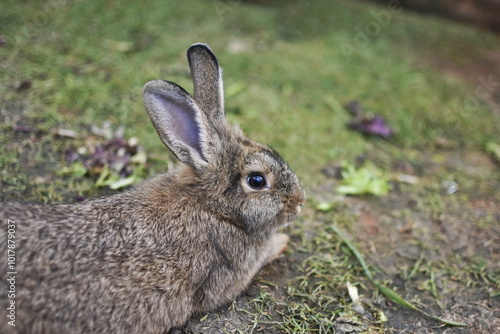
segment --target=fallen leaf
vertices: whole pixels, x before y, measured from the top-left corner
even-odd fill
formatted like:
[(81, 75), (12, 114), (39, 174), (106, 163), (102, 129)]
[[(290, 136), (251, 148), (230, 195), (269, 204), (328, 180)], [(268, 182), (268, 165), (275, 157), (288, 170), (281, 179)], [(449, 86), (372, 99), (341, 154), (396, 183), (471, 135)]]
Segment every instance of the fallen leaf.
[(27, 125), (26, 126), (22, 125), (14, 125), (13, 127), (13, 131), (18, 132), (32, 132), (33, 130), (31, 126)]
[(86, 199), (85, 197), (81, 195), (78, 195), (74, 197), (74, 201), (77, 202), (82, 202)]
[(362, 108), (360, 103), (357, 101), (351, 101), (344, 107), (349, 111), (353, 117), (348, 123), (348, 126), (352, 129), (367, 135), (374, 135), (379, 136), (383, 138), (388, 138), (393, 135), (393, 131), (382, 116), (370, 113), (366, 113)]
[(316, 210), (325, 212), (329, 211), (333, 209), (335, 205), (335, 203), (331, 202), (321, 202), (317, 204), (316, 205)]
[(388, 138), (393, 135), (393, 131), (390, 127), (382, 117), (377, 115), (369, 115), (362, 117), (356, 118), (352, 120), (348, 123), (349, 127), (360, 132), (364, 134), (371, 135), (375, 135), (379, 136), (383, 138)]
[(500, 163), (500, 144), (498, 144), (494, 142), (488, 142), (486, 145), (486, 149), (489, 154), (498, 162)]
[(78, 133), (72, 130), (66, 129), (55, 129), (53, 132), (54, 135), (61, 137), (75, 138), (75, 139), (79, 137)]
[(357, 168), (353, 165), (343, 161), (343, 167), (341, 174), (343, 179), (340, 184), (336, 189), (337, 193), (344, 195), (354, 195), (371, 194), (377, 196), (381, 196), (386, 194), (390, 191), (390, 186), (385, 176), (383, 176), (381, 171), (375, 168), (375, 166), (368, 164), (364, 167)]
[(415, 176), (406, 174), (399, 174), (396, 176), (396, 180), (403, 183), (412, 184), (416, 184), (419, 182), (419, 178)]
[(32, 81), (30, 80), (24, 80), (20, 83), (19, 84), (17, 88), (17, 91), (24, 91), (30, 89), (32, 86)]
[(444, 188), (447, 195), (451, 195), (457, 192), (458, 190), (458, 185), (456, 182), (452, 181), (446, 181), (442, 183), (443, 188)]
[(103, 46), (107, 49), (111, 51), (122, 52), (127, 52), (132, 50), (134, 45), (132, 42), (124, 41), (116, 41), (107, 39), (102, 42)]
[(346, 286), (350, 297), (353, 303), (357, 303), (359, 302), (359, 298), (358, 289), (348, 281), (347, 283), (346, 281)]
[[(66, 150), (65, 160), (72, 165), (62, 170), (67, 174), (74, 176), (81, 176), (86, 175), (99, 176), (94, 186), (101, 187), (106, 186), (112, 189), (118, 189), (136, 183), (144, 178), (147, 174), (146, 170), (147, 154), (139, 144), (139, 140), (134, 137), (127, 140), (123, 137), (124, 130), (123, 126), (114, 131), (109, 123), (105, 123), (101, 127), (97, 126), (92, 126), (90, 131), (94, 134), (108, 139), (103, 142), (99, 140), (83, 140), (84, 145), (77, 149), (73, 148)], [(75, 131), (63, 129), (58, 129), (53, 132), (59, 135), (75, 137), (79, 136)]]
[(344, 316), (340, 316), (335, 322), (335, 333), (358, 333), (366, 331), (368, 329), (368, 325), (359, 322)]

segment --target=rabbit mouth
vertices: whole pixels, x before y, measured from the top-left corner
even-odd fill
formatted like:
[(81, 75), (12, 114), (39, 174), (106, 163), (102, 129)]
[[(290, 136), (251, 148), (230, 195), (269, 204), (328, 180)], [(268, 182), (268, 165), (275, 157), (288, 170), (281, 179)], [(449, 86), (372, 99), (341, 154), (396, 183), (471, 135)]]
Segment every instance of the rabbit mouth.
[(288, 203), (287, 204), (288, 208), (290, 208), (290, 216), (294, 217), (292, 220), (298, 215), (301, 213), (302, 206), (305, 202), (306, 200), (306, 196), (305, 191), (302, 190), (302, 192), (300, 192), (294, 196), (288, 199)]
[(297, 215), (290, 215), (289, 219), (285, 220), (286, 221), (282, 224), (278, 226), (278, 230), (284, 229), (291, 225), (294, 220), (296, 219)]
[(287, 228), (291, 223), (292, 222), (287, 222), (283, 224), (284, 225), (279, 226), (278, 230), (282, 230)]
[(285, 216), (284, 223), (280, 225), (279, 229), (280, 228), (283, 228), (289, 226), (297, 217), (301, 211), (302, 203), (300, 203), (290, 210)]
[(280, 225), (280, 228), (285, 227), (291, 224), (297, 217), (300, 213), (302, 208), (302, 206), (305, 202), (305, 192), (302, 192), (292, 198), (289, 198), (288, 201), (287, 205), (288, 209), (286, 211), (284, 219), (284, 223)]

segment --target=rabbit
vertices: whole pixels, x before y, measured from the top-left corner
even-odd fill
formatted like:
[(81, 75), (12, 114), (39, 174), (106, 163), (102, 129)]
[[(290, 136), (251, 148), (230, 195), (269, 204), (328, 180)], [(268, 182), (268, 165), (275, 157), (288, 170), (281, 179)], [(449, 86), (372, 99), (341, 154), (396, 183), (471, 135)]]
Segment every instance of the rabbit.
[[(207, 45), (199, 43), (188, 48), (187, 56), (194, 83), (193, 97), (177, 84), (161, 80), (150, 81), (143, 88), (143, 98), (146, 110), (160, 138), (180, 162), (171, 172), (157, 175), (124, 192), (75, 204), (48, 205), (0, 203), (0, 254), (6, 255), (10, 249), (15, 256), (14, 267), (3, 266), (0, 284), (1, 333), (164, 333), (181, 330), (192, 316), (210, 311), (229, 303), (244, 291), (260, 268), (280, 255), (287, 248), (288, 236), (279, 231), (295, 219), (305, 201), (305, 193), (296, 175), (275, 151), (244, 136), (241, 130), (225, 121), (222, 73), (215, 56)], [(15, 303), (15, 319), (7, 317), (11, 302)], [(13, 288), (15, 296), (7, 296), (6, 291)]]

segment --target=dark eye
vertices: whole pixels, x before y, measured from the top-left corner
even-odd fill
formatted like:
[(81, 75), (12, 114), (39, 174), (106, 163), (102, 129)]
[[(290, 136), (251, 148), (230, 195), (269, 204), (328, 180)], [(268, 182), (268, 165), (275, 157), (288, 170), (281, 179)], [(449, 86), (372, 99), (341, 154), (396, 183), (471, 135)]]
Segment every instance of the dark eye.
[(255, 190), (259, 190), (265, 188), (267, 184), (266, 179), (264, 175), (260, 173), (254, 172), (255, 173), (250, 173), (247, 178), (247, 183), (251, 188)]

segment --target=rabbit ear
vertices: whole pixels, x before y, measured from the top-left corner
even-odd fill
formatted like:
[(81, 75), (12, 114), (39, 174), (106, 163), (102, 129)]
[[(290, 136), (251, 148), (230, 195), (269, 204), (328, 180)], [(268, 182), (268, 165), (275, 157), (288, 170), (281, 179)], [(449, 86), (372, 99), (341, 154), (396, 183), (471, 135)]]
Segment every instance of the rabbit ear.
[(144, 87), (143, 92), (143, 99), (148, 113), (160, 137), (164, 143), (176, 156), (180, 161), (196, 169), (205, 166), (207, 162), (206, 142), (207, 130), (203, 119), (205, 116), (195, 102), (187, 92), (179, 86), (173, 83), (161, 80), (149, 81)]
[(194, 99), (203, 111), (208, 114), (212, 120), (219, 120), (224, 118), (224, 97), (223, 90), (222, 71), (215, 56), (207, 45), (199, 43), (191, 46), (187, 52), (188, 59), (194, 83)]

